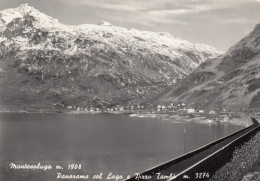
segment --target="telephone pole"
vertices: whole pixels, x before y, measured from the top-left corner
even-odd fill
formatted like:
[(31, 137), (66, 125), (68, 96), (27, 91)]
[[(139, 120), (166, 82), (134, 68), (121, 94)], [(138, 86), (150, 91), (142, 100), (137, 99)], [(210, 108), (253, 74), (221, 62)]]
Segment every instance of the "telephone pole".
[(184, 145), (183, 143), (184, 148), (183, 149), (185, 155), (186, 149), (185, 151), (186, 143), (186, 129), (183, 130), (184, 140)]

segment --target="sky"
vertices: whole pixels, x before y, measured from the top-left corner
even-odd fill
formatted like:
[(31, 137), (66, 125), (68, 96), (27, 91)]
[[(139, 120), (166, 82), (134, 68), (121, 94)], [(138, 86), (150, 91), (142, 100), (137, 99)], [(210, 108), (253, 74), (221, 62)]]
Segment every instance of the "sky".
[(157, 32), (167, 32), (179, 38), (195, 43), (201, 43), (210, 45), (220, 50), (225, 51), (242, 38), (253, 30), (254, 26), (260, 22), (260, 0), (127, 0), (41, 0), (0, 0), (0, 10), (8, 8), (14, 8), (22, 4), (27, 3), (42, 12), (59, 20), (61, 23), (70, 25), (87, 24), (97, 24), (101, 21), (107, 21), (116, 26), (141, 30)]

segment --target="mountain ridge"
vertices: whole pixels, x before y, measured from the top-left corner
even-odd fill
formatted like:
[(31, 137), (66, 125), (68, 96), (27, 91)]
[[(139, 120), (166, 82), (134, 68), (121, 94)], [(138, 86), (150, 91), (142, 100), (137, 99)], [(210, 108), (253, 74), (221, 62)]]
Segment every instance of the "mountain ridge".
[(12, 104), (19, 105), (23, 104), (33, 107), (49, 107), (53, 104), (57, 104), (65, 106), (77, 103), (80, 106), (89, 106), (94, 104), (100, 106), (107, 106), (113, 104), (122, 103), (134, 99), (142, 98), (148, 95), (155, 94), (159, 92), (168, 86), (174, 84), (189, 74), (201, 63), (208, 59), (215, 58), (223, 53), (209, 46), (200, 44), (194, 44), (184, 40), (179, 39), (167, 33), (156, 33), (116, 27), (107, 22), (102, 22), (97, 25), (88, 24), (75, 26), (63, 25), (53, 18), (42, 13), (29, 5), (25, 4), (15, 8), (7, 9), (0, 12), (0, 75), (1, 73), (0, 83), (5, 86), (0, 89), (2, 103), (9, 108)]
[(259, 74), (260, 66), (260, 24), (257, 24), (252, 32), (234, 45), (224, 54), (219, 57), (219, 58), (202, 63), (196, 70), (180, 82), (172, 89), (159, 96), (158, 97), (157, 102), (178, 101), (185, 102), (197, 107), (201, 107), (207, 109), (238, 111), (246, 111), (254, 109), (259, 109), (260, 105), (260, 72)]

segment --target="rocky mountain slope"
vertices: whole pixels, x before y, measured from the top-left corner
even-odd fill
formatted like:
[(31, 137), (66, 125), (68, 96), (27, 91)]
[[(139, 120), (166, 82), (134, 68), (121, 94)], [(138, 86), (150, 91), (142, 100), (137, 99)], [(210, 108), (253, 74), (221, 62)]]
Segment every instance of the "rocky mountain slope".
[(122, 103), (157, 93), (169, 86), (174, 84), (192, 72), (200, 64), (208, 59), (216, 58), (221, 52), (209, 46), (191, 43), (177, 38), (167, 33), (155, 33), (122, 28), (114, 26), (107, 22), (100, 22), (97, 26), (92, 24), (73, 26), (64, 25), (28, 5), (24, 4), (16, 8), (0, 11), (0, 100), (2, 107), (13, 110), (17, 107), (49, 108), (54, 104), (65, 106), (76, 104), (84, 107), (92, 105), (99, 106), (106, 106)]
[(212, 108), (221, 110), (222, 109), (237, 111), (246, 111), (252, 109), (260, 109), (260, 24), (258, 24), (251, 33), (233, 46), (223, 55), (216, 59), (202, 63), (195, 71), (172, 88), (159, 95), (157, 101), (160, 102), (167, 102), (171, 101), (184, 102), (195, 105), (195, 107), (200, 107), (208, 109)]

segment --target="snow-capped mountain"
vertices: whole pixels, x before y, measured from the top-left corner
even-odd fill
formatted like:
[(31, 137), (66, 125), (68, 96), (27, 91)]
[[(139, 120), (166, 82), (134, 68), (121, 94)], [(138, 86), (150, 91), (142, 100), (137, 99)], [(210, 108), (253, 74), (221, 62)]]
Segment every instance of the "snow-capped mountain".
[(200, 44), (194, 44), (184, 40), (181, 40), (167, 33), (155, 33), (117, 27), (107, 22), (101, 22), (97, 25), (88, 24), (84, 25), (72, 26), (65, 25), (60, 23), (55, 19), (44, 14), (27, 4), (14, 8), (0, 11), (0, 63), (1, 103), (7, 106), (26, 104), (36, 107), (38, 105), (48, 107), (53, 104), (72, 105), (70, 104), (85, 105), (107, 105), (116, 104), (138, 98), (157, 93), (167, 87), (174, 84), (192, 72), (201, 63), (208, 59), (216, 58), (221, 52), (209, 46)]
[(216, 59), (202, 63), (196, 70), (183, 80), (177, 83), (177, 85), (161, 94), (157, 100), (159, 102), (167, 102), (172, 101), (183, 102), (196, 105), (193, 107), (200, 107), (208, 109), (230, 110), (233, 111), (251, 111), (256, 109), (260, 110), (260, 24), (258, 24), (251, 33), (233, 46), (223, 55)]

